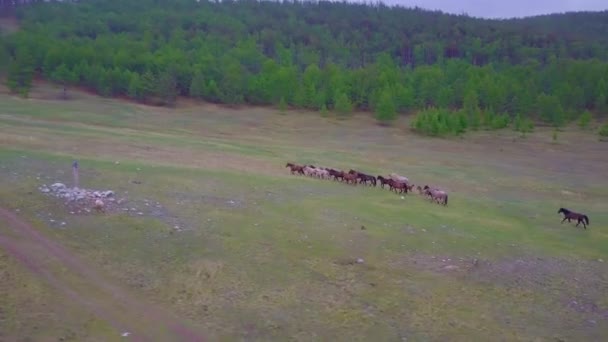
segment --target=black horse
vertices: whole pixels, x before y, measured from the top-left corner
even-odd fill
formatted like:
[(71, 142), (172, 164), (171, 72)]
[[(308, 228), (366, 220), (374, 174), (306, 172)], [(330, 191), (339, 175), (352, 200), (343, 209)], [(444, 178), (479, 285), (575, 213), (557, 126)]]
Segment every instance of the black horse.
[(565, 208), (561, 208), (558, 210), (558, 214), (563, 213), (564, 215), (564, 219), (563, 217), (562, 224), (567, 219), (569, 223), (572, 220), (577, 220), (577, 222), (576, 226), (578, 227), (580, 223), (584, 223), (583, 224), (585, 230), (589, 224), (589, 219), (587, 215), (571, 211)]

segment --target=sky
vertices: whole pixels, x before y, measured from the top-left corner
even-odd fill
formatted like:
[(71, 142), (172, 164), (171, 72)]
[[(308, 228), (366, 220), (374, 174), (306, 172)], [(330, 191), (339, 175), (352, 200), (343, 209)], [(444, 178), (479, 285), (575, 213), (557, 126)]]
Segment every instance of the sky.
[(417, 7), (433, 10), (439, 10), (450, 13), (459, 14), (466, 13), (471, 16), (487, 18), (510, 18), (563, 12), (574, 11), (595, 11), (608, 10), (608, 0), (382, 0), (386, 4), (397, 4), (408, 7), (419, 6)]

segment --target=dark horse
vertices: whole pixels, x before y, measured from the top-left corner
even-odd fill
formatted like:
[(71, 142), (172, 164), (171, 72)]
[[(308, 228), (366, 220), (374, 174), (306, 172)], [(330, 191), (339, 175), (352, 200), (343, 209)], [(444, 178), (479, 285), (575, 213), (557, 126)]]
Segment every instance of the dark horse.
[(288, 163), (287, 162), (286, 167), (289, 167), (292, 174), (295, 174), (296, 172), (300, 174), (304, 174), (303, 170), (303, 166), (297, 165), (292, 163)]
[(578, 227), (580, 223), (584, 223), (583, 224), (585, 230), (588, 224), (589, 226), (589, 218), (584, 214), (574, 212), (569, 210), (565, 208), (561, 208), (558, 210), (558, 214), (563, 212), (564, 216), (564, 219), (563, 217), (562, 224), (566, 219), (569, 223), (572, 220), (577, 220), (577, 222), (576, 226)]
[(390, 183), (391, 179), (388, 179), (378, 174), (377, 179), (380, 183), (381, 188), (384, 188), (384, 185), (389, 185), (390, 187)]

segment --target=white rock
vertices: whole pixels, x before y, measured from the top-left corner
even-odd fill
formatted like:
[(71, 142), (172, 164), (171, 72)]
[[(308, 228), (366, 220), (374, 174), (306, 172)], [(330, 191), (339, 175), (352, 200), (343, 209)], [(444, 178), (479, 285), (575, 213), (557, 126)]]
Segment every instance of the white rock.
[(60, 189), (65, 189), (66, 187), (66, 185), (62, 183), (55, 183), (51, 185), (51, 190), (52, 188), (55, 192), (56, 191)]

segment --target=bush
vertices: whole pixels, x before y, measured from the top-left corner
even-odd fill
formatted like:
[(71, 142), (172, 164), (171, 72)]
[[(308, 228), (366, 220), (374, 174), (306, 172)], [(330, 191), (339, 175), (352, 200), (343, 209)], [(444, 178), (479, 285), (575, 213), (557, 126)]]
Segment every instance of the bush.
[(340, 93), (336, 98), (334, 105), (334, 109), (340, 114), (345, 115), (349, 114), (353, 110), (353, 106), (350, 101), (348, 97), (345, 93)]
[(375, 110), (376, 114), (376, 119), (380, 122), (385, 124), (394, 120), (397, 118), (397, 110), (395, 101), (390, 89), (386, 88), (381, 94)]
[(513, 127), (515, 131), (521, 132), (522, 136), (525, 136), (527, 132), (528, 133), (533, 131), (534, 127), (532, 120), (528, 118), (523, 117), (519, 114), (517, 114), (513, 122)]
[(584, 111), (579, 118), (578, 123), (579, 127), (582, 129), (587, 129), (590, 123), (592, 116), (590, 112), (588, 111)]
[(493, 116), (490, 122), (490, 129), (495, 130), (502, 129), (508, 127), (509, 123), (509, 116), (506, 114), (499, 114), (501, 115), (497, 115)]
[(600, 137), (600, 139), (604, 140), (608, 138), (608, 122), (601, 126), (599, 133)]
[(282, 96), (279, 102), (279, 106), (280, 114), (286, 114), (287, 106), (287, 104), (284, 98)]
[(324, 104), (323, 103), (320, 109), (320, 115), (323, 117), (328, 117), (329, 113), (328, 112), (327, 106)]
[(464, 111), (452, 112), (443, 108), (430, 108), (418, 113), (414, 118), (412, 122), (412, 128), (418, 132), (426, 135), (435, 136), (458, 135), (464, 133), (466, 130), (468, 125), (466, 113)]

